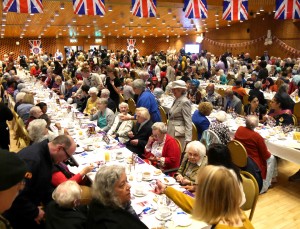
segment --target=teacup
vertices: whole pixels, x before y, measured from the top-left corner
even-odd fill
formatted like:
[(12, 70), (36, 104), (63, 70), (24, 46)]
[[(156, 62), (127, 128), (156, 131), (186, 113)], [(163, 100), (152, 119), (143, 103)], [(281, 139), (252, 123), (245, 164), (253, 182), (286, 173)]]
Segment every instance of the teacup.
[(142, 176), (144, 180), (145, 179), (150, 179), (151, 173), (149, 172), (143, 172)]
[(135, 188), (135, 193), (138, 195), (143, 195), (144, 193), (144, 187), (141, 185), (137, 185)]
[(159, 214), (162, 218), (166, 217), (170, 215), (170, 208), (167, 206), (163, 206), (158, 209)]

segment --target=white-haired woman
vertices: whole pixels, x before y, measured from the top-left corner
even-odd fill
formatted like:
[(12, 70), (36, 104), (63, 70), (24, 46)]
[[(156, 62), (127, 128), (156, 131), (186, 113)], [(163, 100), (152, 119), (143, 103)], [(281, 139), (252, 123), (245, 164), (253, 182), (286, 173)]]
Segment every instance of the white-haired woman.
[(227, 119), (227, 115), (225, 111), (219, 111), (216, 115), (216, 121), (211, 123), (209, 127), (209, 130), (213, 131), (219, 138), (222, 144), (227, 145), (227, 143), (231, 140), (230, 135), (230, 131), (227, 125), (224, 123)]
[(32, 142), (33, 143), (37, 143), (42, 141), (46, 139), (52, 140), (57, 136), (50, 134), (49, 136), (49, 132), (47, 128), (47, 122), (43, 119), (37, 119), (30, 122), (27, 129), (28, 131), (29, 136)]
[(79, 185), (74, 181), (66, 181), (57, 187), (52, 194), (53, 201), (47, 205), (46, 212), (47, 215), (46, 226), (47, 229), (56, 229), (60, 228), (77, 229), (82, 229), (86, 228), (86, 222), (87, 218), (86, 213), (86, 208), (82, 206), (79, 207), (80, 204), (81, 194), (82, 191)]
[(131, 117), (130, 116), (128, 113), (128, 104), (124, 102), (121, 102), (119, 106), (120, 114), (115, 116), (114, 122), (107, 134), (112, 136), (114, 138), (118, 138), (118, 139), (121, 143), (125, 143), (129, 141), (128, 132), (131, 131), (131, 130), (133, 126), (133, 121), (131, 120), (124, 120), (120, 119), (120, 115), (127, 116)]
[(152, 127), (152, 135), (150, 136), (146, 146), (145, 145), (145, 150), (144, 157), (149, 160), (150, 160), (153, 165), (157, 167), (165, 170), (174, 168), (178, 168), (180, 164), (180, 158), (181, 154), (180, 149), (175, 139), (171, 136), (167, 134), (167, 129), (166, 125), (162, 122), (155, 122)]
[(97, 96), (99, 91), (98, 90), (96, 87), (91, 87), (88, 92), (88, 93), (90, 97), (87, 101), (86, 107), (83, 112), (83, 113), (87, 114), (91, 114), (91, 110), (95, 107), (96, 107), (97, 100), (98, 102), (100, 98)]
[(185, 155), (178, 171), (174, 176), (177, 181), (182, 185), (186, 186), (185, 188), (192, 191), (194, 190), (194, 186), (196, 183), (197, 171), (198, 173), (199, 168), (206, 166), (207, 164), (206, 148), (201, 142), (197, 141), (193, 141), (189, 143), (188, 143), (186, 147), (186, 150)]
[(137, 229), (142, 228), (147, 228), (139, 219), (131, 205), (131, 196), (130, 189), (131, 187), (128, 182), (126, 177), (125, 168), (119, 165), (113, 165), (107, 166), (105, 165), (100, 167), (96, 175), (92, 188), (92, 195), (93, 199), (89, 207), (89, 211), (87, 223), (87, 228), (91, 229), (102, 228), (118, 228), (122, 229), (133, 228)]
[[(113, 111), (111, 109), (107, 108), (108, 102), (108, 100), (104, 98), (99, 98), (96, 103), (96, 108), (98, 109), (93, 108), (90, 113), (91, 114), (90, 119), (91, 121), (96, 120), (97, 120), (97, 126), (100, 127), (101, 131), (105, 131), (106, 132), (112, 127), (114, 120), (115, 116)], [(97, 109), (98, 111), (99, 112), (95, 113)]]

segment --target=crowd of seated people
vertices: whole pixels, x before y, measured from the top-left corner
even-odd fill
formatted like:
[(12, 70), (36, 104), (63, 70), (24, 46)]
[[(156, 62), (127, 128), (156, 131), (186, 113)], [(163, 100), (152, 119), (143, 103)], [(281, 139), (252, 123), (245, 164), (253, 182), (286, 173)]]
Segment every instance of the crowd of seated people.
[[(182, 186), (191, 191), (196, 191), (196, 203), (210, 187), (200, 184), (205, 179), (210, 179), (204, 174), (210, 170), (225, 175), (236, 181), (231, 190), (241, 193), (239, 172), (232, 163), (226, 145), (230, 140), (230, 133), (226, 123), (226, 112), (234, 112), (241, 116), (246, 116), (246, 127), (240, 127), (236, 132), (234, 138), (238, 140), (246, 147), (249, 158), (254, 162), (260, 175), (256, 177), (262, 192), (266, 192), (272, 182), (276, 181), (276, 160), (266, 148), (264, 139), (253, 130), (258, 124), (258, 120), (262, 123), (282, 126), (294, 124), (292, 116), (294, 105), (293, 97), (299, 96), (300, 79), (296, 76), (300, 73), (300, 60), (288, 58), (284, 60), (274, 57), (264, 60), (251, 60), (249, 53), (235, 58), (228, 52), (218, 58), (207, 52), (193, 58), (188, 54), (162, 53), (158, 54), (154, 52), (145, 59), (137, 54), (133, 62), (133, 54), (129, 52), (104, 50), (101, 54), (90, 53), (90, 57), (99, 61), (91, 61), (87, 53), (76, 54), (68, 60), (63, 72), (62, 61), (43, 61), (47, 56), (37, 55), (29, 59), (39, 67), (29, 64), (31, 76), (61, 98), (76, 105), (79, 111), (90, 116), (90, 120), (96, 120), (99, 128), (110, 136), (125, 144), (127, 148), (158, 168), (164, 170), (180, 168), (177, 172), (170, 172)], [(10, 68), (1, 82), (8, 94), (15, 96), (17, 102), (16, 110), (26, 125), (32, 142), (27, 150), (45, 147), (48, 143), (51, 160), (57, 164), (49, 169), (50, 178), (49, 185), (56, 186), (64, 184), (53, 193), (54, 201), (46, 211), (49, 217), (61, 216), (63, 209), (69, 213), (78, 208), (77, 202), (81, 197), (77, 185), (72, 182), (62, 183), (68, 180), (73, 180), (83, 186), (89, 185), (83, 177), (93, 169), (90, 165), (77, 174), (70, 173), (62, 159), (74, 153), (74, 143), (62, 138), (70, 138), (57, 122), (55, 126), (61, 131), (56, 132), (52, 130), (47, 115), (47, 105), (43, 103), (34, 104), (34, 95), (26, 90), (13, 71)], [(125, 218), (132, 227), (139, 228), (145, 227), (137, 218), (130, 204), (130, 187), (127, 183), (124, 168), (112, 168), (104, 167), (98, 171), (92, 189), (87, 191), (92, 202), (89, 213), (81, 212), (77, 223), (82, 219), (85, 225), (95, 228), (99, 225), (105, 224), (109, 227), (119, 225), (112, 212), (117, 211), (118, 216)], [(244, 215), (239, 209), (243, 195), (234, 195), (234, 211), (237, 221), (233, 221), (221, 212), (216, 211), (220, 220), (210, 220), (195, 207), (194, 216), (213, 225), (222, 224), (252, 228)], [(198, 131), (198, 139), (201, 139), (202, 132), (207, 129), (212, 130), (219, 138), (222, 144), (212, 145), (207, 149), (198, 141), (192, 141), (192, 125), (194, 121)], [(161, 116), (158, 105), (163, 95), (173, 97), (174, 101), (167, 113), (168, 120), (166, 124), (161, 122)], [(136, 103), (136, 114), (128, 114), (128, 103), (120, 103), (119, 93), (123, 93), (125, 101), (132, 97)], [(31, 215), (34, 222), (42, 222), (45, 212), (36, 205)], [(69, 202), (61, 196), (60, 191), (67, 188), (71, 190)], [(217, 91), (218, 84), (228, 85), (223, 98)], [(276, 93), (268, 105), (263, 91)], [(217, 112), (213, 121), (207, 119), (213, 108), (224, 110)], [(26, 150), (21, 154), (29, 164), (30, 156)], [(198, 105), (199, 109), (192, 115), (192, 104)], [(159, 188), (168, 194), (168, 189), (159, 184)], [(289, 180), (298, 181), (297, 173)], [(244, 105), (244, 99), (247, 95), (249, 103)], [(207, 164), (226, 167), (206, 167)], [(221, 150), (226, 155), (222, 162)], [(30, 196), (35, 188), (28, 184), (31, 189)], [(205, 88), (201, 85), (205, 80), (207, 84)], [(107, 190), (99, 188), (107, 184)], [(48, 194), (46, 204), (52, 196)], [(8, 147), (7, 141), (1, 148)], [(220, 187), (220, 190), (227, 190), (227, 187)], [(46, 199), (38, 197), (41, 203)], [(103, 217), (103, 211), (110, 213)], [(213, 195), (211, 201), (217, 201)], [(10, 120), (11, 114), (8, 118), (2, 121)], [(224, 191), (224, 195), (232, 195)], [(38, 76), (45, 73), (45, 77)], [(39, 74), (38, 69), (43, 69)], [(119, 197), (117, 202), (115, 196)], [(199, 171), (204, 171), (201, 175)], [(11, 215), (7, 218), (12, 219)]]

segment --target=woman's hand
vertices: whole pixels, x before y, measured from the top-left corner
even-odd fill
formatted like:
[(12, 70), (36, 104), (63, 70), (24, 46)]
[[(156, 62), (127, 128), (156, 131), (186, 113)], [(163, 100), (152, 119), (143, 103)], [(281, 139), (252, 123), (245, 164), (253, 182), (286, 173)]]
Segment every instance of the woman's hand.
[(195, 192), (195, 186), (191, 185), (187, 185), (183, 187), (185, 188), (185, 189), (191, 192)]
[(148, 140), (147, 144), (150, 148), (150, 146), (155, 140), (153, 136), (154, 135), (151, 135)]
[(84, 167), (80, 173), (81, 176), (83, 176), (90, 172), (94, 169), (94, 167), (91, 163), (91, 165)]
[(164, 193), (165, 190), (167, 186), (163, 184), (162, 183), (161, 181), (157, 180), (156, 181), (156, 186), (154, 191), (156, 194), (160, 194)]
[(129, 138), (133, 138), (134, 136), (133, 132), (131, 130), (129, 133), (128, 131), (128, 136)]
[(179, 173), (176, 177), (176, 181), (180, 183), (181, 183), (181, 182), (183, 178), (184, 177), (180, 174)]
[(138, 139), (133, 139), (135, 140), (131, 140), (130, 143), (132, 145), (136, 145), (134, 146), (138, 145)]
[(90, 111), (90, 115), (94, 115), (95, 114), (97, 110), (96, 107), (93, 107)]
[(186, 178), (182, 178), (181, 183), (180, 181), (181, 185), (190, 185), (191, 183), (191, 181)]

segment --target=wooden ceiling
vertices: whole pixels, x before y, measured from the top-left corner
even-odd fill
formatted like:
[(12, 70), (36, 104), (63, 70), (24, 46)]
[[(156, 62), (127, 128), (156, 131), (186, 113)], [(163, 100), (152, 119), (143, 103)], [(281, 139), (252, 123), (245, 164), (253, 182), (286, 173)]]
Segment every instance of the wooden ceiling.
[[(192, 20), (185, 18), (183, 12), (184, 0), (157, 0), (157, 18), (140, 18), (132, 15), (130, 11), (131, 7), (131, 0), (105, 0), (106, 12), (105, 17), (95, 16), (78, 16), (73, 13), (73, 6), (71, 0), (65, 0), (61, 1), (55, 0), (43, 0), (44, 13), (32, 15), (14, 13), (10, 12), (6, 14), (0, 8), (0, 14), (2, 18), (1, 31), (1, 38), (14, 37), (27, 37), (36, 38), (40, 37), (83, 36), (87, 37), (120, 36), (181, 36), (187, 34), (198, 34), (202, 32), (212, 31), (219, 27), (227, 26), (228, 22), (221, 19), (222, 17), (222, 0), (207, 0), (208, 8), (208, 18), (205, 20), (198, 19)], [(275, 0), (249, 0), (249, 6), (250, 18), (260, 16), (255, 13), (260, 11), (261, 15), (268, 14), (272, 14), (275, 7)], [(65, 9), (60, 9), (63, 3)], [(242, 22), (232, 22), (228, 24), (237, 23)]]

